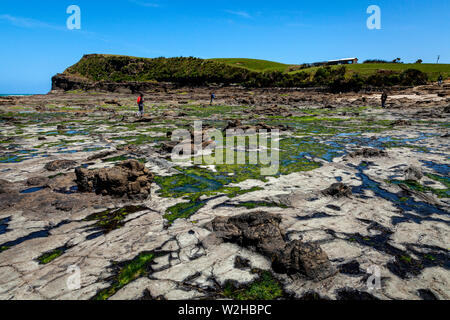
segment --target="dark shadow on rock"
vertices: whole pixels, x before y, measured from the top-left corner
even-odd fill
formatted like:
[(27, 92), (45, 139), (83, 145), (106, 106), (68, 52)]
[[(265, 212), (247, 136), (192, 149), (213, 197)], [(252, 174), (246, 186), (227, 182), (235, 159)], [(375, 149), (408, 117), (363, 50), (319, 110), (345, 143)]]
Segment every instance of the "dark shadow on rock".
[(240, 269), (242, 270), (251, 268), (250, 262), (251, 261), (240, 256), (236, 256), (234, 264), (234, 266), (236, 269)]
[(344, 264), (343, 264), (338, 267), (340, 273), (353, 276), (358, 276), (366, 274), (361, 270), (359, 262), (358, 262), (355, 260), (352, 261), (348, 263)]
[(417, 292), (418, 296), (423, 300), (429, 301), (438, 300), (440, 299), (430, 290), (428, 289), (419, 289)]
[(359, 291), (355, 289), (347, 288), (343, 288), (345, 289), (340, 289), (336, 292), (337, 296), (337, 300), (348, 301), (370, 301), (379, 300), (379, 299), (372, 295), (366, 292)]

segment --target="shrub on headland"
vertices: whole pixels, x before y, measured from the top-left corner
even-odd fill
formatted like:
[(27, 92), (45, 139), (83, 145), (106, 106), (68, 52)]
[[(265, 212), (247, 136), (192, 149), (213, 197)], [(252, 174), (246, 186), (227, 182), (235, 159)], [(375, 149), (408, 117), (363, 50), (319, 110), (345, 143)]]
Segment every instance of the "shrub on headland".
[(377, 59), (369, 59), (367, 60), (366, 60), (362, 63), (367, 64), (372, 64), (370, 63), (374, 64), (385, 63), (391, 63), (385, 60)]
[(397, 72), (384, 70), (380, 70), (376, 73), (371, 75), (366, 79), (365, 83), (368, 85), (377, 87), (390, 86), (401, 85), (408, 86), (423, 85), (428, 82), (428, 78), (427, 74), (415, 69), (408, 69), (402, 72)]

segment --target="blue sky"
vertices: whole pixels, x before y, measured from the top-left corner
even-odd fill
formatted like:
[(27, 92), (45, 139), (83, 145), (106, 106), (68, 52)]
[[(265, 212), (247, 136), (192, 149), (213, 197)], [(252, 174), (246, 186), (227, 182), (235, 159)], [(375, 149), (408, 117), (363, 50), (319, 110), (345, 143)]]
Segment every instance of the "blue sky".
[[(340, 58), (357, 57), (361, 60), (372, 58), (391, 59), (399, 57), (406, 62), (413, 62), (420, 58), (427, 62), (434, 63), (440, 54), (442, 63), (450, 63), (450, 1), (446, 0), (329, 0), (276, 0), (239, 0), (94, 0), (27, 0), (0, 0), (0, 93), (47, 93), (51, 86), (51, 76), (66, 69), (88, 53), (105, 53), (149, 57), (195, 56), (203, 58), (226, 57), (256, 58), (295, 64)], [(81, 30), (70, 30), (66, 29), (67, 7), (73, 4), (81, 8)], [(369, 30), (365, 23), (369, 16), (366, 12), (369, 5), (378, 5), (381, 9), (382, 30)]]

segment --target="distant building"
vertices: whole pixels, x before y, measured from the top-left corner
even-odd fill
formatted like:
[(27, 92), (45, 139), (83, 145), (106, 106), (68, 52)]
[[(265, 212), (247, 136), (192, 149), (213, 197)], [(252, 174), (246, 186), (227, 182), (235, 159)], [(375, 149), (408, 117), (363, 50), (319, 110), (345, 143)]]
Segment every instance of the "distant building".
[(353, 64), (357, 64), (359, 60), (357, 59), (359, 58), (347, 58), (345, 59), (333, 60), (322, 62), (318, 62), (304, 65), (307, 67), (314, 67), (332, 65), (340, 65)]
[(332, 60), (325, 63), (328, 65), (335, 65), (352, 64), (357, 64), (358, 62), (358, 58), (345, 58), (347, 59)]

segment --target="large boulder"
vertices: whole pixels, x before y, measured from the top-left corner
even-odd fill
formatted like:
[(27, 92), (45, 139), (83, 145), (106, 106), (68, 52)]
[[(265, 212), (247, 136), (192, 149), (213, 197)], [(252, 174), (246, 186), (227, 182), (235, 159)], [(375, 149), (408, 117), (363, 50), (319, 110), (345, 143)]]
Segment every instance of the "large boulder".
[(14, 192), (14, 188), (13, 183), (10, 182), (6, 180), (0, 179), (0, 194), (5, 194)]
[(342, 183), (334, 183), (328, 188), (322, 191), (322, 194), (325, 196), (336, 197), (334, 198), (350, 197), (352, 194), (352, 188)]
[(327, 255), (318, 244), (304, 243), (298, 239), (287, 244), (284, 248), (281, 254), (277, 255), (273, 265), (275, 271), (282, 273), (292, 274), (298, 272), (305, 275), (310, 278), (316, 280), (322, 280), (328, 278), (336, 273), (335, 269), (332, 267)]
[(92, 170), (88, 170), (80, 167), (75, 169), (76, 177), (79, 192), (94, 192), (98, 194), (115, 196), (120, 197), (127, 196), (133, 199), (146, 199), (150, 194), (151, 184), (153, 180), (154, 176), (143, 164), (135, 160), (129, 160), (121, 163), (112, 168), (107, 168)]
[(353, 158), (360, 157), (366, 158), (379, 157), (386, 157), (388, 156), (387, 152), (384, 151), (379, 149), (373, 148), (365, 148), (356, 151), (349, 154), (349, 157)]
[(415, 181), (419, 182), (423, 179), (424, 175), (422, 171), (419, 167), (414, 166), (410, 166), (404, 171), (405, 177), (405, 179), (411, 181)]
[(32, 187), (41, 186), (46, 186), (49, 182), (49, 178), (45, 177), (34, 177), (30, 178), (26, 181), (27, 185)]
[(215, 236), (226, 242), (236, 243), (241, 246), (260, 253), (266, 256), (271, 260), (274, 271), (281, 273), (292, 274), (302, 274), (313, 280), (320, 281), (336, 274), (336, 270), (332, 266), (326, 254), (318, 245), (310, 243), (304, 243), (298, 240), (286, 243), (284, 230), (280, 226), (281, 220), (280, 216), (264, 212), (253, 212), (229, 218), (223, 217), (218, 217), (207, 226), (211, 231), (215, 232)]
[(72, 168), (77, 165), (77, 162), (70, 160), (57, 160), (50, 162), (45, 165), (45, 169), (52, 172), (67, 169)]

